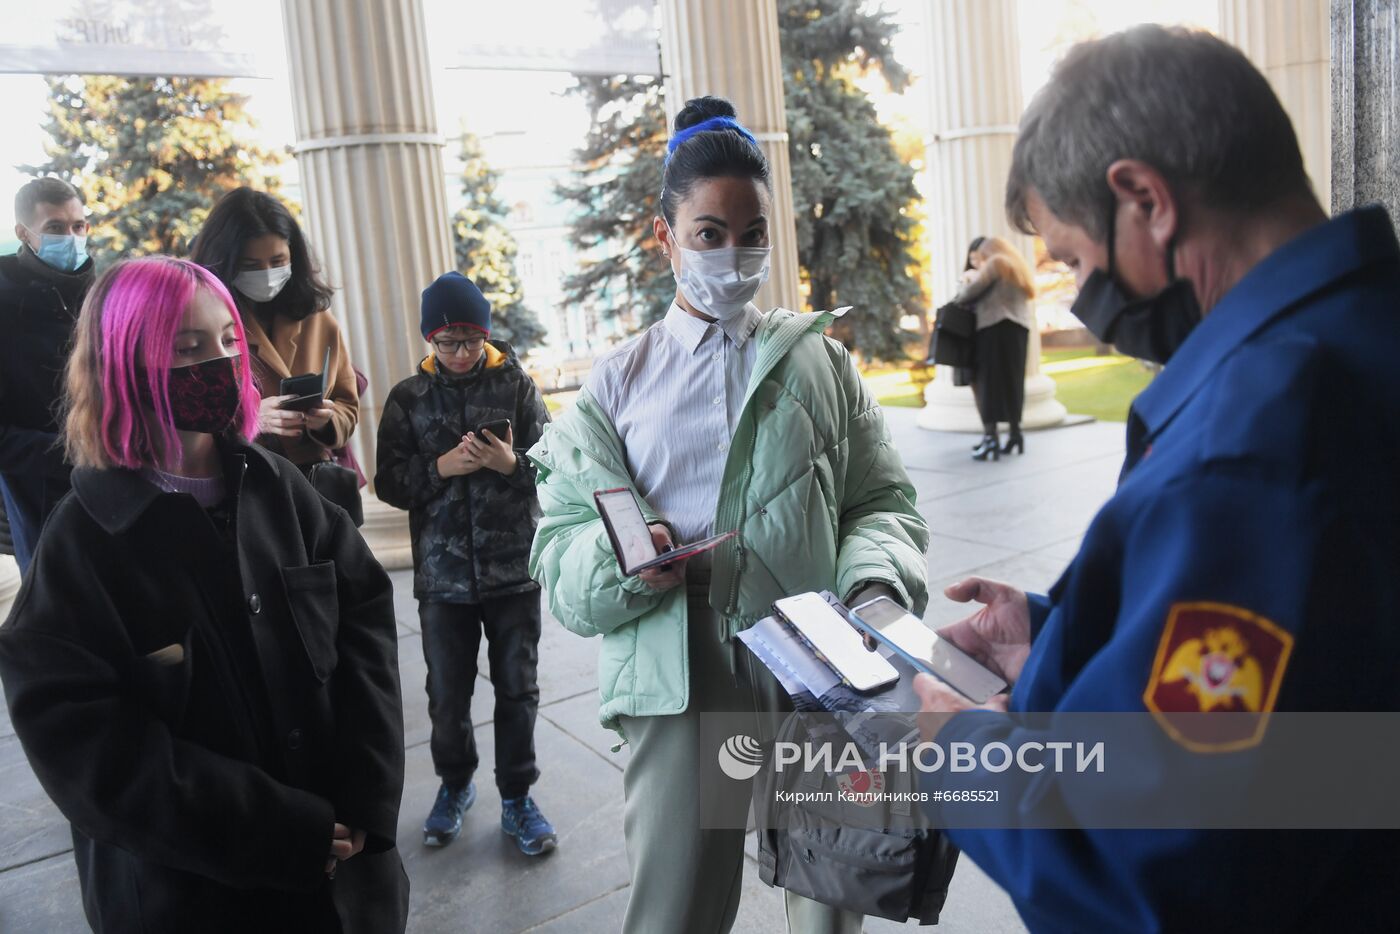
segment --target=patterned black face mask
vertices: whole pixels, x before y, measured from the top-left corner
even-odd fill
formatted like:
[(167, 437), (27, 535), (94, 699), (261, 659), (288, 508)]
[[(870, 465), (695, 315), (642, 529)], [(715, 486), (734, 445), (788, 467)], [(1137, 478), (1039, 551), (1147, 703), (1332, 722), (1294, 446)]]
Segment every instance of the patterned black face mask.
[(168, 385), (169, 400), (175, 427), (180, 430), (218, 434), (229, 428), (238, 413), (241, 402), (238, 365), (241, 355), (214, 358), (195, 364), (170, 370)]

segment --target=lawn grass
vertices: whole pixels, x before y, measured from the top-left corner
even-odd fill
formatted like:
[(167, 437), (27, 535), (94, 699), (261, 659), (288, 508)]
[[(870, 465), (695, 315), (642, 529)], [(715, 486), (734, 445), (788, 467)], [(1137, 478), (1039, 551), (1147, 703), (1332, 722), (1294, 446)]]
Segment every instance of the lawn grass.
[(1114, 356), (1112, 363), (1090, 369), (1051, 374), (1056, 384), (1056, 397), (1070, 413), (1089, 415), (1099, 420), (1121, 422), (1125, 421), (1131, 402), (1151, 381), (1153, 374), (1137, 361), (1131, 358)]
[[(1042, 355), (1042, 369), (1056, 381), (1056, 397), (1073, 414), (1082, 414), (1106, 421), (1124, 421), (1132, 401), (1151, 381), (1152, 373), (1134, 359), (1119, 355), (1098, 356), (1093, 348), (1075, 348), (1048, 351)], [(883, 368), (867, 370), (863, 375), (881, 405), (918, 408), (924, 405), (923, 391), (933, 372), (931, 368), (896, 369)]]

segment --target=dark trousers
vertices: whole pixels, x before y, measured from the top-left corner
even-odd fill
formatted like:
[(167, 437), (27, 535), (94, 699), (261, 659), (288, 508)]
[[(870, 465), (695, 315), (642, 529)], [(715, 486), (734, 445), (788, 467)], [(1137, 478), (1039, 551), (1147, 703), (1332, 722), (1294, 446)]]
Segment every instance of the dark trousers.
[(430, 747), (436, 773), (448, 784), (471, 780), (479, 763), (470, 711), (477, 670), (477, 656), (483, 629), (487, 637), (490, 677), (495, 693), (494, 724), (497, 786), (503, 798), (521, 797), (538, 778), (533, 738), (539, 695), (537, 679), (538, 646), (541, 633), (540, 592), (531, 592), (488, 600), (480, 604), (420, 603), (419, 610), (424, 651), (428, 672), (426, 685), (432, 730)]

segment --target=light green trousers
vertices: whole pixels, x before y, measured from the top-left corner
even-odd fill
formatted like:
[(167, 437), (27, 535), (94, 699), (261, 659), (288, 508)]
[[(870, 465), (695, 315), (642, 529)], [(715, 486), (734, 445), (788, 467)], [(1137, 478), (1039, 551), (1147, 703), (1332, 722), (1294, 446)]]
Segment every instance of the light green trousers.
[[(704, 713), (744, 714), (733, 721), (755, 737), (772, 736), (772, 726), (760, 722), (760, 713), (782, 710), (783, 689), (762, 665), (740, 646), (737, 679), (731, 671), (731, 647), (720, 641), (718, 620), (701, 588), (693, 584), (689, 595), (690, 705), (680, 715), (622, 718), (621, 724), (631, 751), (624, 777), (625, 798), (624, 829), (631, 873), (630, 896), (623, 929), (626, 934), (723, 934), (731, 930), (739, 908), (744, 860), (745, 833), (743, 829), (753, 782), (735, 780), (720, 772), (718, 754), (723, 735), (712, 735), (716, 718), (701, 719)], [(785, 892), (787, 927), (790, 934), (859, 934), (864, 917)], [(735, 829), (705, 829), (701, 824), (718, 825)]]

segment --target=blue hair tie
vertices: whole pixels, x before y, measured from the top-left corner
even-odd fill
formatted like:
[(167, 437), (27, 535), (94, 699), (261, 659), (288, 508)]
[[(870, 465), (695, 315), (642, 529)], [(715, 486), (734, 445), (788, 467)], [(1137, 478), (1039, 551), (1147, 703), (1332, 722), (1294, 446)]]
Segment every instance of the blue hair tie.
[(692, 137), (701, 132), (729, 129), (734, 130), (757, 148), (758, 142), (755, 136), (735, 119), (727, 116), (718, 116), (710, 118), (677, 133), (668, 141), (666, 161), (671, 157), (679, 146)]

